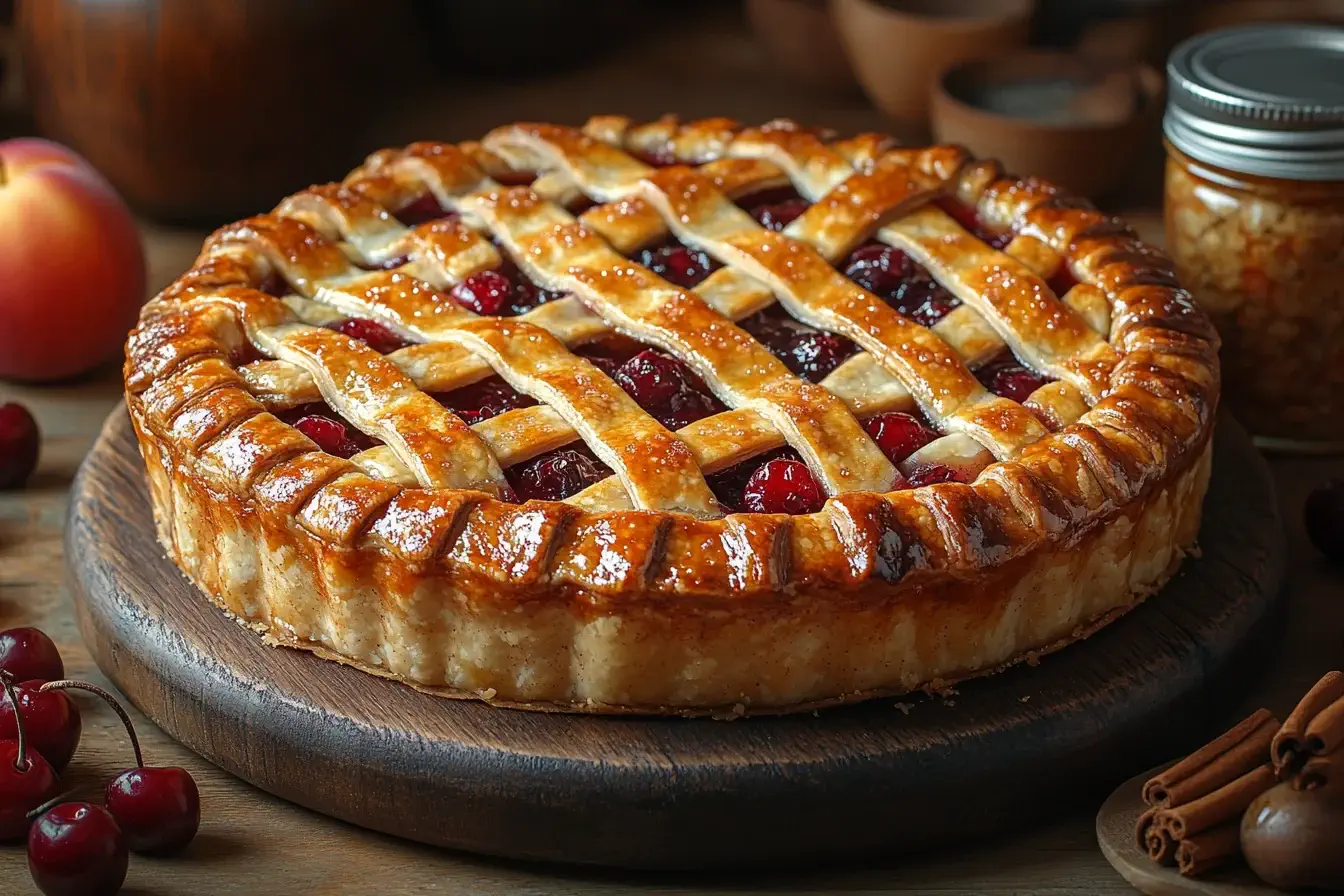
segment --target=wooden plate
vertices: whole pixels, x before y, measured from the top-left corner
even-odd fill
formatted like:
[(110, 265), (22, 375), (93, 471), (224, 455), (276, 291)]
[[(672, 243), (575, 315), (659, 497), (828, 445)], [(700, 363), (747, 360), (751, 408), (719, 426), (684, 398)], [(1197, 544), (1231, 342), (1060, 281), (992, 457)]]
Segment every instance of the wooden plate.
[(885, 699), (816, 714), (735, 721), (589, 717), (519, 712), (441, 699), (299, 652), (264, 647), (258, 636), (229, 620), (181, 577), (154, 539), (141, 465), (127, 418), (120, 409), (109, 420), (73, 487), (66, 553), (82, 631), (100, 667), (156, 724), (211, 761), (272, 794), (359, 825), (429, 843), (503, 856), (636, 867), (682, 868), (813, 863), (930, 847), (1025, 823), (1100, 795), (1125, 777), (1194, 745), (1236, 692), (1235, 671), (1255, 668), (1248, 655), (1264, 648), (1286, 551), (1269, 472), (1242, 429), (1227, 420), (1219, 428), (1200, 559), (1189, 561), (1166, 590), (1091, 638), (1031, 666), (963, 685), (955, 696)]

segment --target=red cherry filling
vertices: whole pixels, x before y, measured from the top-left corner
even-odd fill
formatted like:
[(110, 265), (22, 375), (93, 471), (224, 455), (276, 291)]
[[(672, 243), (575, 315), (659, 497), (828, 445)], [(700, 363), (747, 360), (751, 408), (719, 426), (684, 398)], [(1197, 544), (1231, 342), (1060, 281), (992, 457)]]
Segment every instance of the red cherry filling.
[(297, 419), (292, 425), (315, 443), (324, 453), (343, 458), (349, 458), (371, 447), (376, 443), (356, 428), (334, 417), (321, 414), (311, 414)]
[(24, 484), (36, 469), (40, 450), (40, 432), (35, 419), (25, 407), (16, 403), (0, 404), (0, 489), (16, 488)]
[(573, 495), (611, 475), (611, 470), (593, 457), (586, 446), (573, 446), (546, 453), (507, 471), (508, 478), (520, 500), (562, 500)]
[(455, 213), (449, 211), (443, 207), (432, 193), (427, 193), (393, 213), (395, 218), (408, 227), (413, 227), (425, 222), (432, 220), (450, 217), (457, 217)]
[(637, 158), (649, 165), (656, 167), (668, 167), (678, 163), (676, 156), (671, 144), (659, 147), (634, 150), (632, 154)]
[(654, 349), (645, 349), (624, 362), (615, 372), (613, 378), (641, 407), (669, 429), (676, 430), (704, 417), (723, 412), (726, 408), (713, 396), (700, 378), (688, 367), (676, 358)]
[(778, 232), (783, 230), (793, 221), (805, 212), (811, 203), (802, 197), (798, 197), (773, 203), (757, 205), (748, 209), (749, 214), (759, 222), (763, 227)]
[(889, 412), (869, 418), (863, 422), (864, 427), (889, 460), (894, 464), (899, 464), (916, 451), (928, 444), (938, 437), (938, 433), (925, 425), (921, 420), (910, 414), (899, 412)]
[(57, 805), (40, 816), (29, 829), (27, 847), (28, 867), (34, 882), (45, 896), (109, 896), (120, 890), (128, 869), (128, 852), (122, 832), (110, 813), (102, 807), (82, 802), (70, 802)]
[(498, 377), (494, 376), (436, 397), (440, 403), (454, 412), (469, 425), (492, 418), (512, 409), (532, 406), (537, 403), (535, 399), (519, 392)]
[(452, 287), (449, 294), (456, 302), (469, 310), (484, 316), (512, 316), (524, 313), (538, 306), (559, 297), (559, 293), (541, 289), (531, 282), (511, 264), (507, 262), (499, 268), (478, 272)]
[(990, 230), (980, 219), (975, 208), (953, 198), (947, 197), (938, 201), (938, 206), (958, 221), (961, 226), (979, 239), (999, 251), (1012, 242), (1015, 235), (1011, 232), (998, 232)]
[(778, 306), (773, 306), (740, 322), (740, 326), (750, 333), (784, 363), (794, 374), (812, 382), (820, 382), (845, 360), (857, 352), (857, 346), (845, 337), (813, 330), (795, 322)]
[(1063, 297), (1079, 282), (1069, 267), (1068, 262), (1062, 263), (1054, 274), (1048, 279), (1048, 284), (1053, 293), (1058, 297)]
[(954, 482), (970, 482), (971, 480), (966, 473), (946, 465), (934, 462), (916, 464), (905, 476), (911, 487), (915, 488), (939, 483)]
[(931, 326), (960, 304), (930, 273), (898, 248), (872, 241), (858, 247), (839, 265), (845, 275), (882, 299), (905, 316), (924, 326)]
[(687, 289), (694, 288), (719, 266), (707, 253), (673, 241), (662, 245), (641, 249), (636, 259), (639, 263), (667, 281)]
[(358, 318), (351, 318), (331, 327), (338, 332), (364, 343), (374, 350), (382, 354), (388, 354), (406, 346), (408, 343), (385, 326), (373, 320)]
[(987, 363), (976, 371), (977, 378), (993, 393), (1018, 402), (1023, 402), (1037, 389), (1049, 382), (1048, 378), (1037, 374), (1024, 366), (1010, 353)]
[(806, 465), (798, 460), (779, 458), (762, 463), (748, 478), (743, 489), (742, 503), (746, 511), (760, 513), (808, 514), (818, 511), (823, 506), (825, 497), (821, 488)]

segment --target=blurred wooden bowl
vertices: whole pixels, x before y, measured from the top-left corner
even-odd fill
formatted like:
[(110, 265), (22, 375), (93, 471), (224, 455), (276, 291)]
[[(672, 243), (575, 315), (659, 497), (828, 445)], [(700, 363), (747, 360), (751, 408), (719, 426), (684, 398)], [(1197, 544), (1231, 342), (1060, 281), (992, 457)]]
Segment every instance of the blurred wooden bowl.
[(758, 41), (763, 45), (781, 77), (829, 92), (850, 90), (856, 86), (853, 69), (842, 45), (826, 0), (746, 0), (747, 19)]
[(910, 122), (926, 120), (929, 111), (930, 91), (939, 73), (955, 63), (1026, 44), (1035, 0), (831, 0), (835, 23), (858, 80), (874, 104), (889, 115)]
[(1155, 140), (1163, 106), (1164, 82), (1159, 73), (1145, 63), (1104, 61), (1063, 52), (1019, 51), (1015, 53), (956, 65), (939, 78), (932, 93), (934, 135), (941, 142), (964, 144), (979, 156), (997, 158), (1010, 172), (1046, 178), (1088, 198), (1102, 197), (1123, 182), (1146, 141)]
[(365, 0), (306, 2), (264, 0), (19, 0), (17, 18), (29, 92), (40, 131), (85, 155), (138, 210), (160, 219), (212, 224), (270, 207), (287, 193), (317, 181), (339, 177), (371, 149), (365, 125), (399, 94), (386, 92), (394, 78), (404, 78), (418, 45), (403, 0), (379, 0), (376, 15)]

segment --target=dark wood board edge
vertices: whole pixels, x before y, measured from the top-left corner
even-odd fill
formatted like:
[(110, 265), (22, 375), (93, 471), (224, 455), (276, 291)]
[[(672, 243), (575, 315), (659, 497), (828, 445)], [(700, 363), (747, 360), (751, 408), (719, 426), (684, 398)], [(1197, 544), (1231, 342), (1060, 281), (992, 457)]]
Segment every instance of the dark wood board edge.
[[(151, 719), (209, 760), (272, 793), (348, 821), (425, 842), (513, 857), (650, 868), (804, 864), (915, 849), (980, 835), (1076, 804), (1125, 774), (1178, 752), (1204, 734), (1232, 694), (1226, 676), (1262, 652), (1283, 563), (1283, 536), (1268, 470), (1236, 424), (1220, 424), (1203, 559), (1190, 563), (1168, 590), (1086, 642), (1032, 667), (964, 685), (950, 706), (938, 698), (886, 700), (799, 717), (739, 721), (612, 719), (530, 714), (444, 701), (306, 656), (264, 648), (256, 636), (230, 623), (183, 580), (153, 540), (139, 461), (123, 410), (113, 415), (75, 483), (66, 538), (81, 628), (99, 665)], [(377, 722), (379, 707), (452, 722), (457, 738), (428, 737)], [(345, 690), (366, 696), (356, 709), (308, 705), (284, 678), (295, 674), (326, 699)], [(184, 616), (219, 651), (243, 662), (218, 662), (178, 629)], [(176, 609), (171, 617), (151, 612), (167, 599)], [(907, 717), (893, 706), (915, 704)]]

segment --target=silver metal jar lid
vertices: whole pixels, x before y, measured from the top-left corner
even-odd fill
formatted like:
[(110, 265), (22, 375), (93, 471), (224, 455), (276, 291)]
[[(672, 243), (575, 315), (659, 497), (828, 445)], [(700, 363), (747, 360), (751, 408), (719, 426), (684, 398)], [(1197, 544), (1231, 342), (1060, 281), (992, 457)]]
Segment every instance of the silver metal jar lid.
[(1171, 144), (1194, 159), (1241, 173), (1296, 180), (1344, 180), (1344, 28), (1297, 24), (1229, 28), (1201, 34), (1179, 45), (1168, 60), (1169, 98), (1163, 129)]

